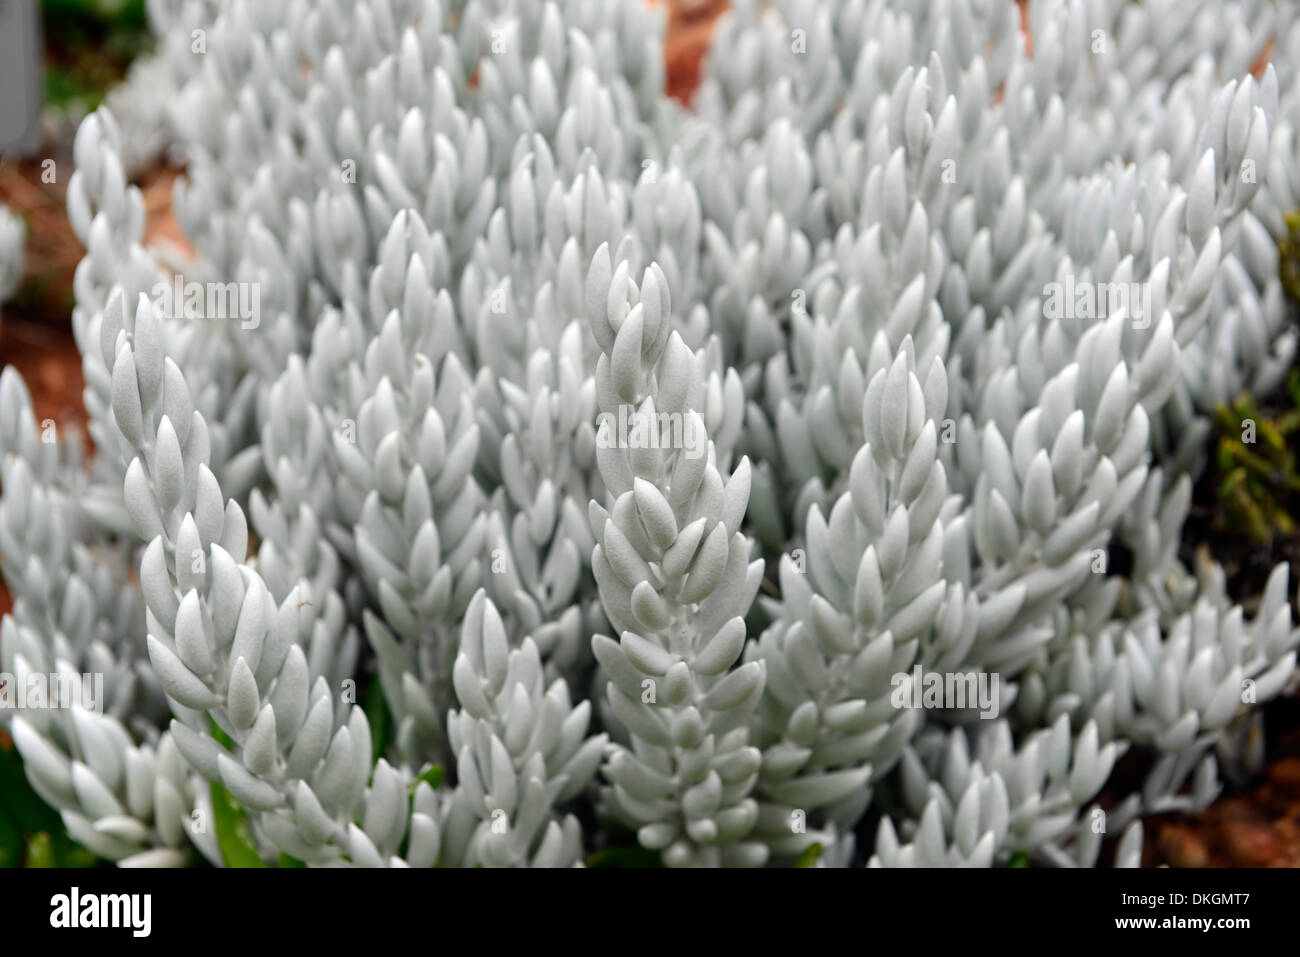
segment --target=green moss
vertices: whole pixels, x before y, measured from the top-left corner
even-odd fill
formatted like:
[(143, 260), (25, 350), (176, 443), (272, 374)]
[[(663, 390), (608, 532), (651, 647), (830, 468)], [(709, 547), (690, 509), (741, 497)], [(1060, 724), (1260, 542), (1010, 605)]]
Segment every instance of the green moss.
[(1278, 272), (1284, 291), (1294, 301), (1300, 302), (1300, 210), (1294, 210), (1286, 215), (1285, 220), (1288, 233), (1278, 241), (1279, 257)]
[(1300, 491), (1300, 474), (1297, 470), (1294, 443), (1300, 424), (1300, 370), (1292, 370), (1288, 380), (1290, 406), (1274, 418), (1262, 414), (1252, 396), (1245, 394), (1216, 410), (1213, 421), (1217, 433), (1216, 452), (1218, 508), (1215, 517), (1215, 527), (1221, 531), (1243, 534), (1259, 544), (1268, 544), (1276, 534), (1289, 535), (1295, 530), (1294, 499)]

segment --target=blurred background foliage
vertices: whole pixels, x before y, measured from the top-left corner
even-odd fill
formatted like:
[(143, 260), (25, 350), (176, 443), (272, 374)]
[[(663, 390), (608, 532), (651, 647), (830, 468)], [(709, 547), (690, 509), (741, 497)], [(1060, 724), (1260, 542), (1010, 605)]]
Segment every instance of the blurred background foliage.
[(76, 867), (109, 866), (89, 851), (69, 840), (59, 814), (44, 803), (29, 786), (22, 770), (21, 761), (8, 738), (0, 734), (0, 867)]
[(148, 31), (144, 0), (42, 0), (46, 60), (45, 89), (47, 107), (80, 113), (93, 111), (100, 103), (104, 95), (123, 75), (132, 59), (152, 47), (152, 38)]

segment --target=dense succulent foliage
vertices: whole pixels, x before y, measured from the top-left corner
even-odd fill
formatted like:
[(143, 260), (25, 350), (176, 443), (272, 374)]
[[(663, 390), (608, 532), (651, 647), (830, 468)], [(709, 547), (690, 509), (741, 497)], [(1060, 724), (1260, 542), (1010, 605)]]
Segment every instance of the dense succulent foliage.
[[(101, 707), (2, 711), (33, 785), (89, 849), (124, 864), (297, 859), (311, 864), (557, 866), (638, 842), (668, 865), (949, 865), (1137, 863), (1143, 814), (1201, 807), (1259, 762), (1259, 706), (1293, 680), (1297, 642), (1286, 567), (1276, 569), (1252, 614), (1233, 602), (1212, 560), (1187, 570), (1176, 557), (1193, 479), (1205, 463), (1212, 410), (1244, 388), (1267, 392), (1284, 378), (1296, 348), (1278, 275), (1277, 242), (1300, 199), (1300, 27), (1288, 5), (1260, 0), (1042, 0), (1027, 5), (1032, 56), (1013, 0), (737, 0), (719, 23), (692, 108), (664, 97), (663, 10), (632, 0), (156, 0), (157, 82), (175, 85), (165, 131), (188, 166), (173, 205), (197, 252), (179, 265), (142, 246), (144, 206), (122, 169), (144, 147), (104, 109), (82, 123), (67, 206), (87, 253), (77, 273), (74, 317), (94, 452), (34, 420), (23, 383), (11, 369), (0, 380), (0, 563), (16, 602), (0, 633), (1, 669), (15, 675), (104, 675)], [(253, 294), (251, 312), (164, 302), (183, 280)], [(1106, 788), (1121, 755), (1146, 775), (1133, 794)], [(930, 699), (930, 676), (993, 698)], [(1139, 291), (1107, 309), (1105, 290)]]

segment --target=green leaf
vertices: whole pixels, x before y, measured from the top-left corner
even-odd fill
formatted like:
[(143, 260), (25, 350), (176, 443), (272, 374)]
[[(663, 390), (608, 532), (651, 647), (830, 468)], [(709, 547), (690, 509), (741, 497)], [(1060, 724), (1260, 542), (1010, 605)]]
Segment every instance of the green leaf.
[(209, 719), (210, 732), (214, 738), (222, 747), (228, 751), (234, 751), (234, 742), (216, 723), (210, 716)]
[(56, 868), (57, 863), (52, 840), (49, 833), (42, 831), (32, 835), (27, 839), (26, 854), (26, 868)]
[(799, 856), (796, 863), (796, 867), (801, 868), (811, 868), (815, 867), (823, 852), (823, 845), (819, 842), (814, 842), (807, 847)]
[(51, 835), (54, 859), (58, 868), (83, 868), (112, 866), (110, 862), (99, 858), (92, 852), (86, 848), (72, 841), (65, 832), (61, 831)]
[(433, 765), (411, 784), (411, 791), (413, 794), (415, 789), (421, 781), (427, 782), (433, 790), (437, 790), (443, 781), (444, 775), (444, 769), (439, 765)]
[(23, 837), (22, 832), (10, 814), (4, 807), (0, 805), (0, 868), (10, 868), (17, 867), (22, 862), (23, 852)]
[(233, 868), (263, 868), (267, 866), (252, 846), (249, 836), (244, 811), (220, 783), (213, 781), (210, 786), (217, 843), (226, 866)]
[(296, 858), (294, 858), (281, 852), (277, 866), (283, 868), (306, 868), (306, 863)]
[[(267, 866), (252, 845), (243, 809), (221, 784), (214, 781), (210, 786), (217, 843), (224, 863), (230, 868), (263, 868)], [(231, 750), (234, 742), (209, 718), (210, 731), (215, 739), (227, 750)]]
[(387, 751), (392, 729), (392, 718), (383, 695), (380, 683), (377, 678), (372, 681), (367, 693), (364, 709), (371, 731), (371, 736), (373, 744), (372, 763), (377, 762)]
[(590, 868), (659, 868), (663, 866), (660, 852), (646, 849), (636, 845), (605, 848), (596, 852), (587, 859), (586, 866)]
[(1029, 863), (1027, 854), (1023, 852), (1018, 852), (1013, 855), (1004, 866), (1010, 868), (1027, 868)]

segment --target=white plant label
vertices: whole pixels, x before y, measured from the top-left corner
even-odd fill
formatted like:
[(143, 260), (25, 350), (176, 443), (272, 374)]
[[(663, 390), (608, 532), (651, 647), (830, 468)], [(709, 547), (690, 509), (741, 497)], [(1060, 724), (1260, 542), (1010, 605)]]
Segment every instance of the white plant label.
[(31, 153), (39, 144), (39, 112), (41, 104), (41, 46), (37, 0), (0, 0), (0, 152)]

